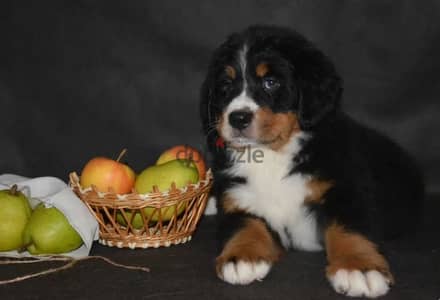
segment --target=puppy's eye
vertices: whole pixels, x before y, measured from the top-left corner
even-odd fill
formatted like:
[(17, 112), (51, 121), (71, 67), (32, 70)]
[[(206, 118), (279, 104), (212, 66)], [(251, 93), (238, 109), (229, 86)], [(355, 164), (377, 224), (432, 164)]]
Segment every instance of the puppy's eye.
[(268, 78), (263, 78), (262, 82), (262, 86), (265, 91), (268, 92), (272, 92), (276, 90), (280, 87), (280, 82), (275, 79), (276, 78), (270, 77), (266, 77)]

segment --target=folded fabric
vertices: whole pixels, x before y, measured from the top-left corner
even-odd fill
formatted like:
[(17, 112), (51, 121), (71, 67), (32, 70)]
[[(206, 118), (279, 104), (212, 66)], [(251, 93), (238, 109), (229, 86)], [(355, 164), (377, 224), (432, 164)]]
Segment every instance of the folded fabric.
[[(98, 224), (96, 220), (82, 201), (77, 197), (66, 183), (55, 177), (40, 177), (31, 179), (13, 174), (4, 174), (0, 176), (0, 189), (6, 189), (15, 184), (18, 186), (18, 190), (22, 192), (28, 197), (33, 208), (41, 202), (43, 202), (45, 206), (49, 207), (53, 206), (59, 210), (64, 214), (71, 225), (78, 233), (81, 237), (84, 243), (81, 247), (71, 252), (62, 254), (76, 258), (84, 257), (89, 255), (93, 242), (99, 238)], [(0, 252), (0, 255), (17, 257), (32, 256), (27, 252), (18, 253), (17, 251), (10, 251), (6, 252)]]

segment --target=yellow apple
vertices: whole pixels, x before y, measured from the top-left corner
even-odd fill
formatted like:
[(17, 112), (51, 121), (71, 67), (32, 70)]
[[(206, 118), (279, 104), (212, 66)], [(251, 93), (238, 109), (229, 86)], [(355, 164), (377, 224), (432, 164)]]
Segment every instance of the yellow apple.
[(113, 160), (105, 157), (97, 157), (90, 160), (85, 166), (82, 171), (80, 179), (80, 184), (84, 189), (93, 185), (101, 192), (107, 192), (111, 189), (118, 194), (130, 193), (134, 186), (136, 176), (133, 170), (128, 166), (120, 162), (121, 157), (125, 154), (126, 150), (124, 149), (119, 156), (117, 160)]
[(200, 151), (190, 146), (186, 145), (177, 145), (163, 152), (157, 160), (156, 165), (163, 164), (172, 160), (181, 159), (187, 159), (192, 160), (198, 171), (200, 181), (205, 178), (206, 170), (206, 165), (203, 156)]

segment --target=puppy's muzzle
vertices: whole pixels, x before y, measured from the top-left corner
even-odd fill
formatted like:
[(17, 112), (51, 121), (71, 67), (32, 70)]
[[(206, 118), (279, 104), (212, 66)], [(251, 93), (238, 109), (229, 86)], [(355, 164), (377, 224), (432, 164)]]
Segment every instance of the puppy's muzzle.
[(229, 123), (231, 126), (233, 128), (241, 131), (242, 130), (246, 129), (251, 123), (253, 119), (254, 115), (254, 113), (249, 110), (238, 110), (230, 113), (228, 119)]

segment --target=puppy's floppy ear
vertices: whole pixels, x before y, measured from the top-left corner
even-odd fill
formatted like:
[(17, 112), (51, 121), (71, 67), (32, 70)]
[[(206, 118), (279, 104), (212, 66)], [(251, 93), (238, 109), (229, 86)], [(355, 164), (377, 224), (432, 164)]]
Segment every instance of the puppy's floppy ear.
[(206, 134), (209, 128), (211, 115), (210, 117), (210, 115), (209, 106), (212, 101), (213, 97), (213, 90), (209, 74), (208, 74), (203, 83), (200, 92), (200, 101), (199, 110), (200, 118), (202, 122), (202, 131)]
[(231, 34), (223, 44), (222, 44), (214, 51), (209, 63), (208, 71), (201, 88), (199, 112), (202, 122), (202, 129), (207, 139), (208, 147), (212, 150), (216, 150), (216, 144), (220, 136), (215, 127), (219, 121), (219, 117), (222, 111), (222, 107), (219, 103), (220, 97), (216, 88), (216, 78), (218, 74), (224, 70), (227, 61), (233, 60), (235, 53), (234, 49), (238, 48), (241, 42), (239, 34)]
[(343, 91), (341, 79), (330, 60), (320, 51), (309, 45), (296, 52), (294, 59), (294, 70), (299, 98), (298, 107), (298, 112), (300, 124), (303, 129), (309, 129), (325, 118), (331, 115), (335, 110), (339, 109), (341, 97)]
[(208, 146), (211, 150), (215, 148), (216, 141), (219, 137), (217, 130), (215, 128), (217, 121), (217, 114), (215, 100), (215, 94), (214, 90), (215, 86), (215, 80), (214, 75), (211, 67), (202, 85), (200, 93), (200, 99), (199, 112), (202, 124), (202, 130), (207, 142)]

